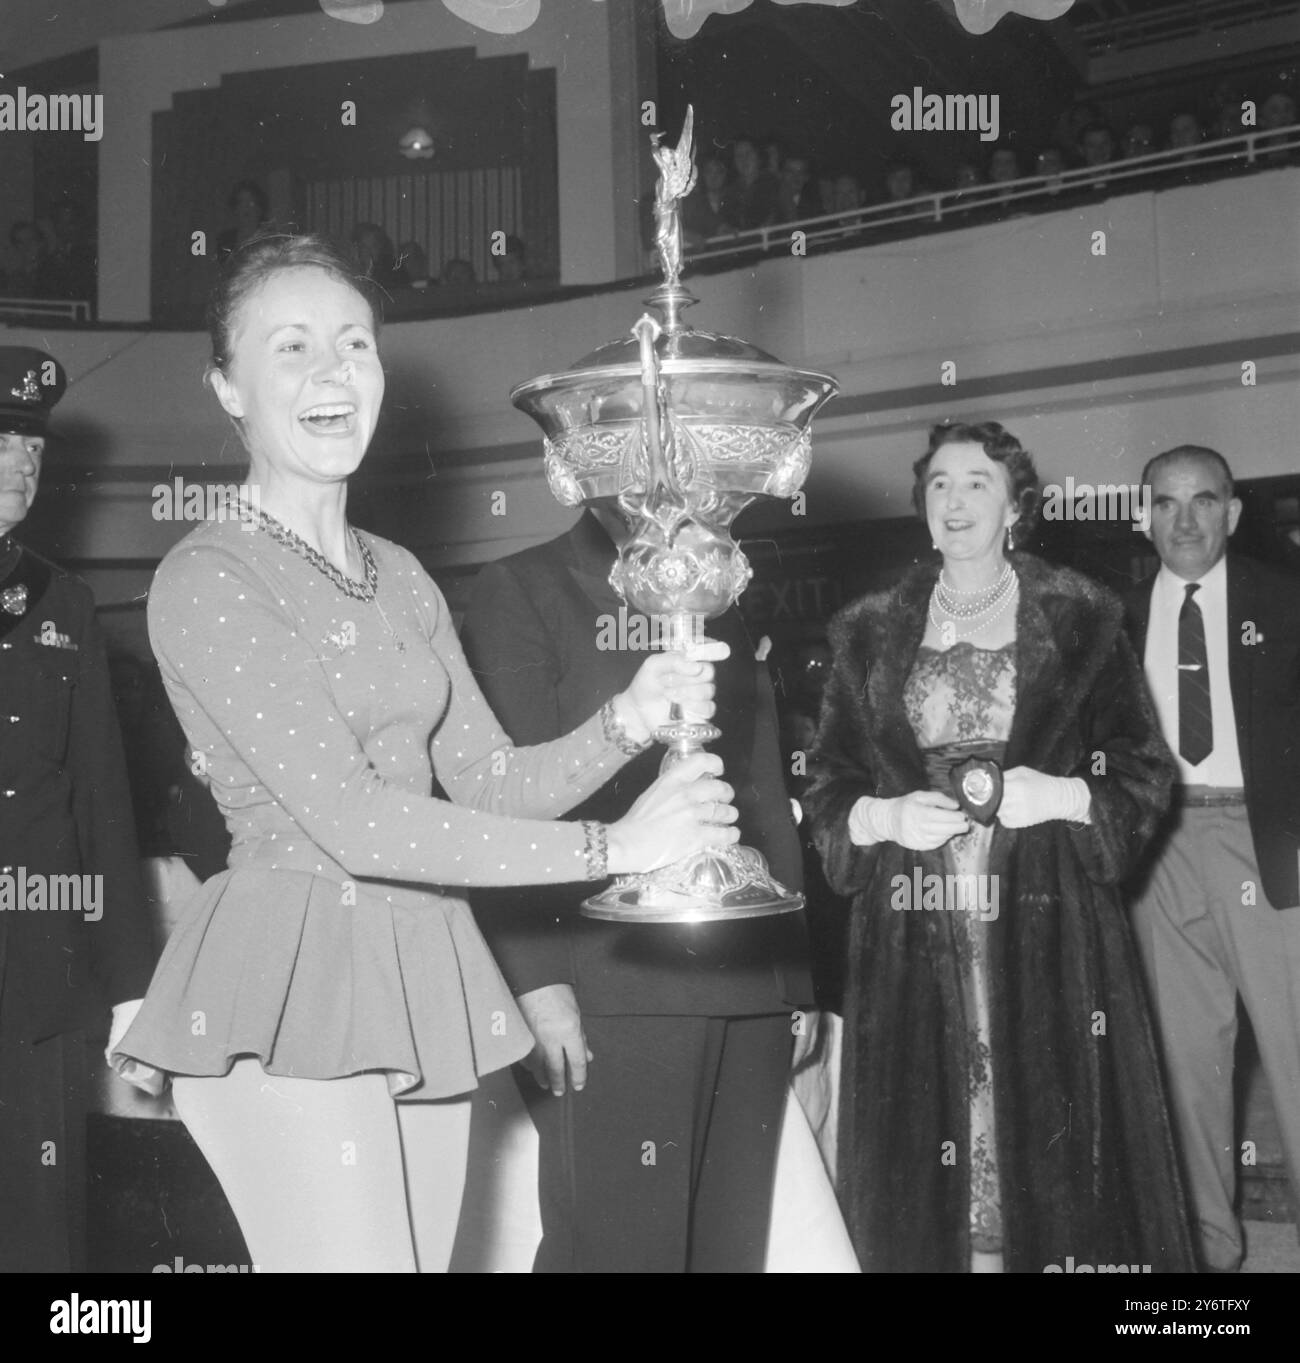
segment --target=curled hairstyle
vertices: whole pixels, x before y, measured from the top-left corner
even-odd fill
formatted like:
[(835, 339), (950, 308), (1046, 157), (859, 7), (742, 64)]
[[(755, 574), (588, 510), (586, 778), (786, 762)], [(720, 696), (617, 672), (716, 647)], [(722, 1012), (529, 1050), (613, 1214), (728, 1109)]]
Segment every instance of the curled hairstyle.
[(935, 425), (930, 432), (927, 452), (914, 463), (913, 505), (920, 518), (926, 519), (925, 497), (928, 469), (935, 453), (945, 445), (956, 443), (977, 443), (990, 459), (1001, 466), (1007, 479), (1010, 503), (1020, 512), (1011, 529), (1012, 542), (1018, 549), (1028, 540), (1040, 514), (1041, 486), (1031, 454), (1023, 448), (1019, 440), (996, 421), (978, 423), (947, 422)]
[(370, 280), (360, 274), (349, 257), (327, 238), (313, 234), (267, 234), (253, 237), (230, 255), (208, 300), (206, 319), (212, 348), (209, 370), (226, 371), (232, 355), (235, 320), (240, 309), (249, 296), (280, 271), (304, 267), (321, 269), (337, 280), (353, 288), (368, 304), (376, 336), (382, 323), (378, 292)]

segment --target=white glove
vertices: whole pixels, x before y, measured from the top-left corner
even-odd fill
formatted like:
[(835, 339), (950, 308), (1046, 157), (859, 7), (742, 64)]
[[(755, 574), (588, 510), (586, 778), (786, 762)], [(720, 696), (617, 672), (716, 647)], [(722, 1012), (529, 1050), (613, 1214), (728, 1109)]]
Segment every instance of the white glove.
[(972, 824), (952, 797), (937, 791), (917, 790), (899, 798), (862, 797), (853, 805), (848, 821), (850, 839), (858, 846), (869, 846), (881, 842), (891, 842), (913, 850), (930, 850), (941, 846), (952, 838), (968, 832)]
[(1004, 791), (996, 818), (1007, 828), (1024, 828), (1054, 820), (1063, 820), (1077, 824), (1090, 824), (1091, 788), (1081, 777), (1057, 777), (1023, 766), (1003, 772)]

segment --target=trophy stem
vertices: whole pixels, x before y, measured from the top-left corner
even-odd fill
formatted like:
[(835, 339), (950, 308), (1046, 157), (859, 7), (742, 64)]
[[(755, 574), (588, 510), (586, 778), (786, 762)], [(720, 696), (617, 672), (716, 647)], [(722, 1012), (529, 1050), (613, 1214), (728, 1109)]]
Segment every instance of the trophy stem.
[[(764, 857), (755, 849), (736, 845), (696, 853), (653, 872), (619, 877), (606, 890), (584, 901), (580, 910), (587, 917), (624, 922), (700, 922), (775, 915), (799, 910), (803, 905), (802, 896), (785, 888), (771, 876)], [(660, 768), (662, 774), (721, 736), (721, 730), (709, 721), (689, 719), (675, 705), (669, 722), (657, 728), (654, 737), (668, 747)], [(681, 650), (705, 640), (702, 617), (687, 611), (675, 611), (668, 617), (664, 640), (668, 649)]]
[[(660, 769), (661, 775), (721, 736), (721, 730), (709, 721), (691, 719), (684, 714), (679, 706), (673, 705), (669, 723), (656, 728), (654, 738), (668, 747)], [(687, 652), (691, 646), (704, 642), (705, 637), (702, 618), (691, 612), (678, 610), (669, 615), (664, 633), (664, 645), (667, 650)]]

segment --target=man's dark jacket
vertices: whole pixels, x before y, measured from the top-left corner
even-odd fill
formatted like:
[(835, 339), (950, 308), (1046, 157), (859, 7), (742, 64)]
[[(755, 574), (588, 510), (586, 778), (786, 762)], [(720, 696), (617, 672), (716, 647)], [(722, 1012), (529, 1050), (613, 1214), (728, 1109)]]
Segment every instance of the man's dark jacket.
[[(1227, 555), (1227, 632), (1229, 679), (1250, 826), (1264, 894), (1275, 909), (1300, 907), (1300, 580), (1247, 558)], [(1129, 629), (1140, 661), (1144, 656), (1154, 576), (1130, 591), (1126, 601)], [(1160, 839), (1151, 850), (1158, 855)]]
[[(803, 913), (706, 925), (623, 925), (584, 918), (577, 913), (580, 901), (598, 887), (587, 884), (475, 893), (477, 919), (516, 994), (559, 982), (572, 984), (583, 1012), (606, 1015), (742, 1016), (785, 1012), (811, 1001)], [(601, 648), (624, 605), (607, 580), (616, 549), (590, 511), (565, 536), (485, 566), (476, 582), (462, 631), (466, 652), (490, 706), (513, 741), (523, 745), (551, 740), (573, 729), (630, 682), (648, 653)], [(723, 758), (726, 778), (735, 788), (743, 841), (764, 853), (776, 878), (792, 890), (801, 885), (800, 849), (783, 780), (773, 691), (739, 614), (734, 608), (707, 626), (708, 636), (730, 644), (731, 657), (717, 666), (717, 721), (724, 734), (709, 749)], [(657, 744), (633, 760), (570, 817), (612, 822), (622, 816), (656, 776), (664, 749)]]
[(85, 584), (13, 542), (0, 550), (0, 876), (57, 876), (102, 875), (102, 918), (87, 921), (84, 911), (15, 909), (0, 912), (0, 980), (8, 1016), (22, 1018), (20, 1040), (31, 1042), (102, 1022), (107, 1006), (143, 996), (152, 972), (153, 954), (133, 824), (132, 805), (103, 640), (95, 618), (93, 598)]

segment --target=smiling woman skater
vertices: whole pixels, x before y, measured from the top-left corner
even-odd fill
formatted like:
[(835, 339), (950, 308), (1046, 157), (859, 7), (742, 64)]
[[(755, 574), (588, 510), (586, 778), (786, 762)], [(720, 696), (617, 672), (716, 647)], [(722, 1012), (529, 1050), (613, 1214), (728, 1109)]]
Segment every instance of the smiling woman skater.
[[(347, 523), (347, 488), (375, 429), (384, 389), (371, 296), (346, 259), (317, 237), (258, 239), (234, 255), (212, 299), (212, 389), (248, 449), (250, 468), (242, 517), (203, 525), (165, 558), (149, 594), (149, 633), (170, 697), (233, 836), (228, 869), (205, 883), (184, 911), (131, 1028), (110, 1046), (124, 1076), (156, 1088), (171, 1075), (176, 1108), (220, 1179), (259, 1270), (445, 1271), (454, 1237), (465, 1170), (470, 1092), (480, 1076), (524, 1058), (534, 1043), (468, 911), (466, 886), (564, 883), (650, 869), (690, 850), (735, 842), (735, 810), (717, 758), (701, 754), (662, 778), (614, 825), (557, 821), (645, 746), (674, 703), (711, 713), (716, 645), (691, 659), (671, 652), (648, 659), (629, 687), (564, 739), (516, 749), (494, 720), (465, 663), (444, 598), (410, 553)], [(434, 777), (451, 799), (432, 798)]]
[(1193, 1268), (1185, 1211), (1135, 950), (1117, 887), (1151, 837), (1174, 775), (1115, 597), (1081, 575), (1013, 550), (1038, 508), (1038, 483), (1031, 457), (998, 422), (938, 425), (915, 469), (914, 495), (943, 561), (917, 566), (894, 588), (852, 603), (831, 624), (833, 660), (805, 806), (832, 888), (853, 899), (846, 992), (840, 1161), (843, 1201), (861, 1264), (866, 1271), (1050, 1271), (1067, 1263), (1169, 1271)]

